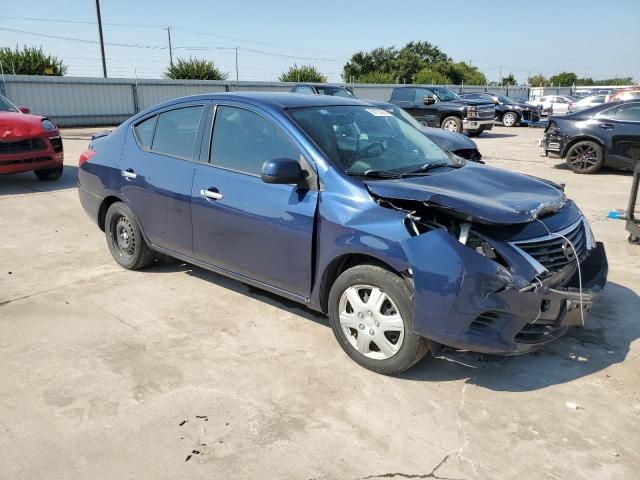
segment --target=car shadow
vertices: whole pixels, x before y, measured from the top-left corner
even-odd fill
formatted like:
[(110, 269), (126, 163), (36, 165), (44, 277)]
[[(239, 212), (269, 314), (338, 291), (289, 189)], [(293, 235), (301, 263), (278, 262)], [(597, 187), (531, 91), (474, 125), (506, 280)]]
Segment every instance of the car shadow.
[[(630, 170), (612, 168), (607, 166), (604, 166), (596, 172), (588, 175), (592, 175), (594, 176), (606, 174), (606, 175), (629, 176), (633, 176), (633, 170), (629, 169)], [(564, 160), (563, 162), (554, 164), (552, 168), (563, 170), (570, 170), (566, 162)]]
[(73, 165), (64, 165), (63, 175), (57, 180), (42, 181), (37, 178), (33, 171), (4, 175), (0, 175), (0, 196), (5, 195), (16, 195), (30, 193), (36, 193), (49, 192), (77, 187), (78, 168)]
[[(610, 281), (587, 318), (585, 328), (573, 328), (563, 337), (534, 353), (512, 357), (487, 356), (478, 362), (481, 368), (474, 368), (429, 355), (414, 367), (396, 378), (401, 381), (439, 382), (461, 380), (496, 391), (522, 392), (541, 389), (553, 385), (569, 382), (594, 373), (625, 360), (629, 352), (631, 343), (640, 336), (640, 325), (636, 320), (640, 305), (640, 298), (633, 290)], [(330, 328), (329, 318), (298, 303), (207, 270), (179, 261), (159, 261), (145, 272), (174, 272), (179, 271), (233, 291)]]
[(477, 138), (490, 138), (494, 139), (499, 138), (504, 138), (515, 137), (518, 135), (516, 134), (500, 133), (488, 131), (484, 131), (480, 136), (476, 137), (470, 137), (474, 139)]

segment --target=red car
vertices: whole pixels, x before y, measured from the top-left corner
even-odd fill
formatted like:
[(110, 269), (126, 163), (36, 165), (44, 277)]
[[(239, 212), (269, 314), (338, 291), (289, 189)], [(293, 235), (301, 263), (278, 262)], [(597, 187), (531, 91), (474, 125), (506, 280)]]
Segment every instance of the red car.
[(30, 114), (29, 108), (23, 107), (18, 108), (7, 99), (0, 95), (0, 175), (29, 171), (33, 170), (39, 180), (57, 180), (62, 175), (63, 167), (63, 144), (58, 128), (47, 118)]

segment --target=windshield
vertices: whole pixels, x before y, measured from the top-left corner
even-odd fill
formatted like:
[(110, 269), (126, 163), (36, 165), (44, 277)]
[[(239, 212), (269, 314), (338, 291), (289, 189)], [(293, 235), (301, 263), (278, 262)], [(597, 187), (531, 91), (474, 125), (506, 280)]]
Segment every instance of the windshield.
[(17, 107), (16, 107), (4, 97), (0, 95), (0, 111), (18, 112), (16, 111), (18, 111)]
[(499, 101), (504, 104), (514, 104), (515, 102), (509, 98), (503, 95), (499, 95), (497, 96)]
[(457, 94), (448, 88), (444, 87), (429, 87), (433, 91), (440, 101), (451, 101), (456, 100), (460, 98)]
[(387, 111), (379, 108), (362, 106), (329, 106), (292, 109), (288, 111), (294, 120), (309, 136), (335, 165), (349, 174), (358, 175), (379, 172), (402, 174), (429, 165), (458, 165), (452, 158), (428, 138), (411, 122), (399, 119)]
[(352, 98), (356, 98), (350, 91), (345, 88), (333, 87), (324, 87), (317, 86), (316, 89), (319, 94), (341, 97)]

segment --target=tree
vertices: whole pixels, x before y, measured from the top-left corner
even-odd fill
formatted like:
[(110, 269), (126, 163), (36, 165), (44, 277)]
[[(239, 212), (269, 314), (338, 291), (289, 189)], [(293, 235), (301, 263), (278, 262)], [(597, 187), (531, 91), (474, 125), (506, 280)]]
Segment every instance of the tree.
[(450, 62), (439, 62), (430, 67), (434, 70), (440, 73), (450, 79), (450, 83), (458, 85), (464, 83), (470, 85), (486, 85), (486, 77), (476, 67), (472, 67), (463, 62), (454, 63)]
[(517, 85), (517, 82), (512, 72), (509, 75), (502, 78), (500, 83), (502, 86)]
[(542, 87), (546, 86), (548, 82), (546, 78), (542, 74), (538, 74), (528, 78), (528, 84), (532, 87)]
[(572, 72), (562, 72), (549, 78), (549, 82), (554, 86), (571, 86), (575, 84), (577, 80), (577, 75)]
[(366, 75), (374, 73), (394, 73), (394, 65), (398, 52), (394, 47), (384, 48), (386, 47), (380, 47), (368, 52), (356, 52), (343, 68), (343, 79), (348, 82), (352, 78), (359, 78)]
[(327, 77), (323, 75), (312, 65), (304, 65), (298, 66), (295, 64), (291, 67), (278, 78), (282, 82), (309, 82), (324, 83), (327, 81)]
[(373, 72), (365, 74), (353, 78), (353, 83), (362, 83), (385, 84), (392, 84), (397, 83), (397, 78), (390, 73), (380, 72)]
[(173, 65), (168, 67), (163, 76), (169, 79), (185, 79), (208, 80), (226, 80), (228, 75), (217, 68), (212, 61), (190, 57), (188, 60), (182, 59), (178, 59)]
[(452, 83), (450, 78), (442, 74), (441, 72), (433, 70), (427, 67), (428, 68), (424, 68), (417, 73), (414, 79), (414, 83), (419, 84), (423, 84), (446, 85)]
[(62, 60), (57, 57), (50, 55), (44, 54), (42, 47), (37, 48), (24, 46), (20, 51), (16, 45), (15, 51), (8, 47), (0, 48), (0, 62), (2, 62), (4, 73), (14, 73), (20, 75), (44, 75), (63, 76), (67, 71), (67, 67)]

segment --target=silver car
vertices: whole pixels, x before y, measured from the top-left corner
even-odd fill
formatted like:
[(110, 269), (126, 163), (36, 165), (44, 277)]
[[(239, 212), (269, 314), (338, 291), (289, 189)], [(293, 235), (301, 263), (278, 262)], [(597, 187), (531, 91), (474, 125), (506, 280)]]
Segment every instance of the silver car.
[(547, 95), (537, 99), (526, 102), (532, 105), (538, 106), (538, 105), (542, 106), (542, 115), (560, 114), (564, 114), (568, 113), (569, 105), (578, 102), (576, 98), (569, 96), (551, 95)]
[(605, 103), (607, 95), (603, 94), (601, 95), (594, 95), (585, 97), (581, 99), (574, 103), (570, 104), (568, 109), (568, 113), (576, 112), (581, 110)]

